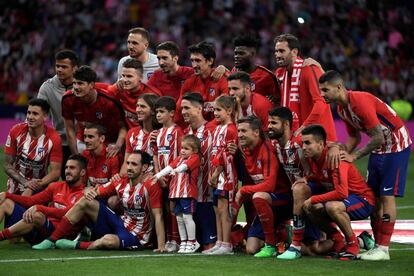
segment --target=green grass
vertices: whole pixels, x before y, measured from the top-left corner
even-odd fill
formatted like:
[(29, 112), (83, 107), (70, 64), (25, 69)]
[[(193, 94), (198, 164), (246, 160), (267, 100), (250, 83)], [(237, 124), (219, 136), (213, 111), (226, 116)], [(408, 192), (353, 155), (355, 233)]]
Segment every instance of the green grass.
[[(27, 243), (21, 243), (12, 245), (7, 241), (2, 241), (0, 245), (0, 275), (119, 275), (237, 275), (293, 275), (297, 274), (314, 275), (327, 275), (331, 274), (348, 275), (414, 275), (414, 267), (412, 263), (414, 256), (414, 245), (391, 244), (391, 261), (387, 262), (340, 261), (306, 257), (296, 261), (281, 261), (274, 258), (266, 259), (259, 259), (249, 256), (238, 254), (231, 256), (189, 256), (167, 255), (161, 256), (154, 254), (149, 250), (136, 252), (104, 251), (82, 251), (60, 250), (37, 251), (31, 250)], [(411, 154), (406, 190), (404, 198), (397, 199), (397, 205), (404, 208), (399, 210), (398, 219), (414, 219), (414, 188), (412, 184), (414, 180), (414, 154)], [(5, 191), (6, 181), (6, 176), (1, 168), (0, 177), (0, 189)], [(367, 159), (359, 160), (357, 165), (363, 175), (365, 174)], [(0, 165), (2, 168), (4, 159), (3, 151), (0, 149)], [(104, 256), (112, 256), (108, 259), (95, 259)]]

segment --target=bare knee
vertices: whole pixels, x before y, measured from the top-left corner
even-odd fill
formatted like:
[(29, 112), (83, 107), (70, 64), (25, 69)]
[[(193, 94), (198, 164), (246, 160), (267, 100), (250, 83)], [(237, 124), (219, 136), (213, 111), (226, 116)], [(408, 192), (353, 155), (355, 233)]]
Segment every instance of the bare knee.
[(297, 183), (299, 184), (295, 184), (292, 189), (293, 197), (296, 198), (308, 198), (310, 195), (310, 190), (309, 186), (304, 183)]
[(44, 214), (40, 212), (35, 212), (33, 215), (33, 224), (37, 227), (42, 227), (45, 222), (46, 218)]
[(326, 211), (329, 216), (334, 216), (344, 211), (344, 207), (343, 203), (339, 202), (327, 202), (325, 205), (325, 207)]
[(113, 249), (119, 249), (119, 240), (117, 236), (116, 235), (108, 234), (106, 235), (104, 235), (100, 240), (100, 248)]
[(0, 209), (5, 213), (10, 216), (13, 211), (15, 206), (15, 204), (12, 200), (8, 199), (7, 199), (0, 205)]

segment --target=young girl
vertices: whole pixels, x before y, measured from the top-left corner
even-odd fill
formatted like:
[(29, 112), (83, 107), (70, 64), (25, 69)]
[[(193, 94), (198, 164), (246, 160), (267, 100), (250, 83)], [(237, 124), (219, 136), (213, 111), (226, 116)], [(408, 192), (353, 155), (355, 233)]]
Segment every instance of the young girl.
[(193, 135), (185, 135), (182, 139), (180, 155), (165, 168), (155, 175), (154, 181), (168, 175), (172, 175), (171, 181), (169, 185), (169, 197), (173, 204), (173, 210), (177, 220), (179, 233), (181, 241), (178, 253), (194, 253), (201, 246), (196, 240), (196, 233), (195, 224), (193, 219), (193, 215), (198, 194), (197, 187), (197, 183), (200, 164), (201, 145), (199, 139)]
[(237, 143), (237, 129), (234, 122), (237, 117), (237, 110), (239, 110), (239, 104), (236, 98), (231, 96), (223, 95), (215, 100), (214, 111), (214, 115), (218, 125), (215, 130), (213, 136), (213, 141), (211, 149), (210, 185), (216, 188), (214, 192), (214, 202), (218, 205), (215, 209), (216, 213), (217, 239), (215, 246), (210, 249), (202, 253), (215, 255), (232, 254), (233, 251), (230, 239), (232, 221), (229, 210), (229, 202), (232, 202), (234, 196), (237, 191), (237, 176), (234, 164), (233, 156), (228, 152), (226, 147), (228, 143)]

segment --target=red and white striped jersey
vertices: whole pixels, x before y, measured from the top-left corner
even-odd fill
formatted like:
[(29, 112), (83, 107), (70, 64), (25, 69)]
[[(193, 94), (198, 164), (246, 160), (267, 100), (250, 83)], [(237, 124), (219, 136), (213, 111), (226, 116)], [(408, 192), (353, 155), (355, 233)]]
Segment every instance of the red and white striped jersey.
[(136, 185), (132, 185), (127, 177), (123, 177), (118, 181), (112, 181), (106, 185), (100, 186), (98, 190), (100, 195), (100, 197), (107, 198), (113, 195), (117, 195), (120, 199), (124, 211), (121, 217), (124, 223), (124, 227), (132, 234), (136, 236), (140, 240), (141, 244), (145, 244), (149, 241), (152, 229), (152, 224), (151, 203), (153, 199), (149, 185), (151, 185), (149, 180), (143, 183), (139, 183)]
[(350, 133), (354, 130), (365, 132), (365, 133), (380, 123), (384, 138), (384, 143), (378, 148), (373, 151), (373, 153), (381, 154), (399, 152), (410, 146), (412, 142), (408, 130), (401, 119), (397, 115), (394, 110), (385, 103), (373, 95), (367, 92), (352, 91), (348, 91), (349, 103), (346, 108), (344, 108), (338, 105), (338, 113), (340, 117), (346, 124), (348, 132)]
[(185, 159), (179, 156), (172, 163), (168, 164), (174, 169), (184, 164), (187, 166), (187, 170), (183, 172), (176, 173), (171, 179), (169, 187), (169, 198), (192, 198), (197, 199), (198, 197), (197, 185), (200, 165), (200, 158), (198, 154), (192, 154), (189, 158)]
[(208, 183), (208, 175), (210, 168), (210, 151), (212, 144), (212, 137), (215, 125), (211, 124), (207, 122), (194, 131), (190, 126), (183, 132), (186, 134), (191, 134), (196, 136), (200, 140), (201, 144), (201, 153), (202, 157), (201, 164), (201, 169), (198, 175), (198, 195), (197, 202), (212, 202), (213, 198), (212, 191), (212, 187)]
[(150, 134), (149, 132), (145, 132), (143, 128), (140, 126), (136, 126), (138, 127), (131, 128), (128, 132), (126, 136), (126, 153), (130, 153), (134, 151), (135, 150), (141, 150), (146, 152), (152, 156), (153, 154), (153, 150), (151, 146), (150, 139)]
[[(234, 156), (229, 153), (227, 149), (227, 144), (232, 143), (238, 144), (238, 139), (237, 128), (234, 123), (230, 123), (226, 125), (218, 125), (215, 129), (213, 135), (213, 140), (211, 150), (211, 157), (212, 163), (221, 165), (224, 167), (224, 171), (219, 175), (217, 185), (217, 189), (221, 190), (225, 190), (230, 192), (230, 194), (237, 191), (237, 173), (234, 162)], [(211, 166), (210, 170), (210, 174), (214, 173), (213, 172), (214, 166)], [(230, 199), (232, 199), (232, 195), (230, 195)]]
[[(41, 179), (48, 174), (48, 170), (49, 162), (62, 163), (62, 152), (61, 139), (56, 130), (50, 127), (44, 126), (44, 132), (39, 138), (33, 138), (29, 132), (27, 123), (22, 123), (15, 125), (10, 131), (5, 146), (5, 154), (7, 154), (15, 157), (14, 168), (18, 171), (19, 175), (27, 180), (36, 179)], [(7, 182), (8, 192), (11, 193), (21, 194), (24, 190), (24, 186), (9, 177)]]
[(156, 156), (158, 163), (160, 171), (169, 165), (168, 164), (172, 163), (179, 155), (181, 147), (181, 139), (183, 135), (182, 129), (178, 125), (174, 125), (167, 128), (161, 128), (158, 132), (156, 139), (156, 143), (153, 148), (154, 156)]
[(307, 162), (303, 155), (302, 146), (302, 142), (300, 137), (291, 137), (286, 143), (284, 147), (279, 144), (277, 140), (272, 140), (272, 143), (275, 149), (277, 158), (282, 165), (292, 185), (296, 180), (303, 178), (303, 177), (309, 173), (309, 167)]

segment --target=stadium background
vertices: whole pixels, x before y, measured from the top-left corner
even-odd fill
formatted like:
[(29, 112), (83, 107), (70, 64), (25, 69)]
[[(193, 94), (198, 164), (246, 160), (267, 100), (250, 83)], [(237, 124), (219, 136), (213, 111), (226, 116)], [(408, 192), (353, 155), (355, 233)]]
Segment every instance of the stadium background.
[[(286, 32), (296, 34), (302, 42), (303, 56), (309, 56), (319, 61), (325, 69), (337, 69), (343, 73), (349, 88), (370, 91), (389, 103), (398, 98), (414, 103), (414, 60), (411, 54), (414, 45), (413, 24), (414, 1), (379, 1), (367, 0), (351, 1), (311, 0), (307, 1), (291, 0), (270, 1), (260, 0), (186, 1), (182, 0), (160, 1), (148, 1), (110, 0), (106, 1), (80, 0), (63, 1), (51, 0), (0, 1), (0, 120), (5, 118), (24, 119), (25, 105), (28, 99), (34, 96), (43, 81), (54, 75), (54, 53), (61, 48), (72, 48), (80, 54), (82, 63), (91, 65), (98, 73), (100, 81), (114, 82), (118, 59), (126, 54), (126, 33), (131, 27), (142, 26), (149, 30), (152, 38), (151, 47), (162, 41), (173, 40), (180, 45), (182, 53), (181, 64), (189, 65), (186, 47), (205, 38), (215, 44), (218, 58), (216, 63), (233, 67), (233, 46), (231, 42), (235, 35), (248, 32), (255, 33), (261, 41), (256, 62), (274, 70), (273, 39), (275, 35)], [(412, 257), (414, 257), (412, 245), (393, 245), (392, 261), (381, 265), (363, 262), (352, 264), (305, 258), (295, 264), (291, 262), (281, 263), (274, 260), (256, 260), (248, 256), (208, 258), (198, 257), (179, 257), (151, 258), (151, 253), (119, 252), (32, 252), (26, 244), (11, 246), (4, 242), (0, 246), (0, 275), (32, 275), (34, 270), (41, 274), (55, 274), (59, 270), (61, 275), (77, 273), (110, 275), (114, 273), (135, 274), (142, 272), (161, 274), (188, 274), (195, 271), (200, 275), (213, 274), (240, 275), (241, 270), (244, 274), (291, 274), (305, 271), (310, 274), (323, 274), (337, 272), (339, 268), (342, 275), (360, 274), (372, 275), (382, 273), (404, 275), (413, 275)], [(410, 161), (406, 197), (398, 201), (400, 219), (412, 219), (414, 189), (410, 184), (414, 182), (412, 154)], [(4, 190), (6, 176), (0, 171), (0, 189)], [(359, 170), (364, 173), (366, 162), (366, 158), (358, 163)], [(0, 163), (2, 168), (4, 156), (0, 150)], [(7, 130), (2, 122), (1, 130)]]

